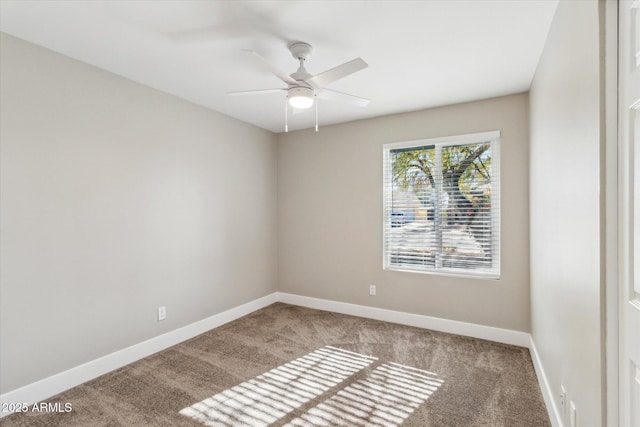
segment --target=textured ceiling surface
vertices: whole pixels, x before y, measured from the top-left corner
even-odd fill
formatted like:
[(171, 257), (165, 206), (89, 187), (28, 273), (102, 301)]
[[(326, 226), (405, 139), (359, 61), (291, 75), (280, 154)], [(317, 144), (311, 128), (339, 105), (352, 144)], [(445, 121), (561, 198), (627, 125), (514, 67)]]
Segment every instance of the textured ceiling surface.
[[(529, 89), (557, 4), (557, 0), (351, 1), (135, 1), (57, 1), (22, 1), (2, 0), (0, 4), (0, 30), (17, 37), (274, 132), (283, 132), (286, 92), (230, 97), (227, 92), (286, 87), (258, 59), (242, 50), (255, 50), (287, 74), (293, 73), (298, 65), (287, 49), (289, 42), (300, 41), (310, 43), (314, 50), (305, 67), (312, 74), (316, 74), (357, 57), (364, 59), (370, 67), (330, 84), (328, 88), (371, 99), (367, 108), (321, 99), (318, 105), (320, 126), (521, 92)], [(314, 109), (289, 116), (289, 129), (309, 128), (315, 124)]]

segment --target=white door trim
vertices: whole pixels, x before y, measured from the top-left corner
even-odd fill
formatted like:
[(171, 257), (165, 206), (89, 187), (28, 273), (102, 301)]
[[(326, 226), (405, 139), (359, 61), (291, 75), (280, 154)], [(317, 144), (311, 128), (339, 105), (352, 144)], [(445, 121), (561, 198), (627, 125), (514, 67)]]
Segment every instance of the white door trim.
[(619, 426), (619, 362), (619, 354), (618, 289), (619, 285), (618, 274), (620, 260), (618, 254), (619, 243), (618, 234), (619, 197), (618, 168), (618, 2), (608, 1), (601, 3), (601, 12), (604, 16), (604, 101), (605, 115), (600, 119), (604, 129), (605, 147), (604, 183), (605, 203), (604, 241), (605, 249), (604, 269), (605, 275), (604, 280), (605, 312), (604, 361), (605, 375), (604, 382), (604, 403), (606, 426)]

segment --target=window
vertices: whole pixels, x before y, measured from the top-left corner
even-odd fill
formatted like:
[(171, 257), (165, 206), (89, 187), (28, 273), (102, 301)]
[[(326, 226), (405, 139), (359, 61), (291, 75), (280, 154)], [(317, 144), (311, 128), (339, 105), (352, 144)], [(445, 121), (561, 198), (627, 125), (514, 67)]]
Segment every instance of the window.
[(384, 269), (428, 272), (498, 278), (500, 273), (500, 242), (499, 131), (384, 145), (384, 200), (383, 265)]

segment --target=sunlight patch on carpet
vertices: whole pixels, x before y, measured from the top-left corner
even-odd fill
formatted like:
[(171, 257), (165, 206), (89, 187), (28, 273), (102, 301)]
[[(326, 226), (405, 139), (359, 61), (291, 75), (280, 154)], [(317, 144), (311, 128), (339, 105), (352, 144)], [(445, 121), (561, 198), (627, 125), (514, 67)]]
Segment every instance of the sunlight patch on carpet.
[(367, 379), (360, 380), (339, 391), (331, 397), (290, 422), (285, 426), (370, 426), (393, 427), (401, 425), (408, 416), (423, 403), (445, 382), (435, 374), (430, 372), (390, 362), (383, 364), (375, 369)]
[(309, 401), (319, 396), (371, 364), (378, 358), (353, 352), (330, 346), (319, 349), (197, 403), (181, 410), (180, 414), (193, 418), (208, 426), (266, 426), (285, 416)]

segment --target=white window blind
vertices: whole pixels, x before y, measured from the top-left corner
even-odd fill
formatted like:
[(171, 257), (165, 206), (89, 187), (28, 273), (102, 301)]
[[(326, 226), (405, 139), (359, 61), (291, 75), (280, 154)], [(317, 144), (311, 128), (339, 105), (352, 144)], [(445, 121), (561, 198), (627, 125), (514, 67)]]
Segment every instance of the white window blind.
[(384, 269), (457, 274), (490, 278), (500, 278), (500, 202), (499, 131), (484, 133), (384, 145), (384, 196), (383, 265)]

